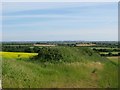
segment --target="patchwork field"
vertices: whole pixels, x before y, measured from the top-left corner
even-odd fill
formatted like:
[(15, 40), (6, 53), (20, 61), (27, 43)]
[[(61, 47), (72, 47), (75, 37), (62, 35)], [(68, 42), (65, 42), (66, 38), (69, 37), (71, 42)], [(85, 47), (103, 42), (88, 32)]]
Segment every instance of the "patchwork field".
[[(67, 62), (55, 63), (45, 62), (45, 63), (35, 60), (37, 61), (31, 61), (29, 57), (31, 57), (37, 55), (37, 53), (28, 53), (8, 52), (0, 52), (3, 58), (2, 61), (2, 78), (3, 88), (50, 88), (48, 87), (55, 88), (62, 88), (60, 87), (67, 88), (69, 87), (74, 88), (95, 88), (97, 87), (114, 88), (118, 87), (118, 73), (117, 75), (118, 70), (118, 66), (110, 62), (109, 61), (107, 58), (103, 58), (96, 54), (92, 56), (89, 56), (87, 53), (85, 57), (84, 54), (85, 56), (85, 52), (84, 51), (82, 55), (80, 52), (84, 49), (81, 49), (77, 51), (73, 47), (73, 49), (66, 48), (64, 52), (66, 53), (67, 51), (71, 52), (71, 51), (75, 53), (75, 54), (80, 53), (79, 59), (83, 61), (79, 61), (75, 60), (75, 62)], [(74, 55), (70, 53), (68, 54), (71, 54), (74, 58)], [(85, 59), (88, 62), (84, 62)], [(87, 59), (91, 58), (88, 61)], [(100, 60), (102, 59), (103, 61)]]
[(107, 57), (109, 60), (117, 64), (119, 63), (119, 57), (118, 56), (114, 56), (112, 57)]

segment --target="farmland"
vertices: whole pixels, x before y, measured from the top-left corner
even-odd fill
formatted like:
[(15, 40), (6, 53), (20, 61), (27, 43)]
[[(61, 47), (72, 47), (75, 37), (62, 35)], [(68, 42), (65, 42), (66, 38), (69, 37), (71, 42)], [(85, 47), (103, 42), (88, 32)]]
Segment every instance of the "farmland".
[(119, 64), (119, 57), (107, 57), (109, 60), (117, 64)]
[(120, 22), (118, 16), (120, 15), (119, 10), (120, 3), (116, 2), (110, 2), (107, 0), (104, 2), (99, 0), (93, 1), (67, 0), (23, 0), (25, 1), (17, 0), (5, 0), (7, 1), (1, 0), (1, 14), (1, 18), (0, 47), (0, 89), (6, 90), (7, 89), (51, 89), (56, 90), (72, 89), (80, 89), (85, 90), (86, 88), (91, 90), (100, 88), (101, 90), (112, 89), (119, 90), (120, 87), (118, 82), (119, 80), (118, 75), (119, 73), (120, 63), (118, 58), (120, 57), (120, 42), (118, 38), (118, 30)]
[[(2, 78), (3, 88), (62, 88), (60, 87), (65, 88), (117, 88), (118, 86), (118, 65), (111, 62), (113, 62), (118, 63), (114, 60), (116, 60), (116, 58), (108, 57), (102, 57), (97, 53), (88, 47), (75, 47), (61, 46), (57, 46), (55, 47), (47, 47), (49, 51), (49, 49), (54, 51), (56, 50), (62, 54), (62, 59), (56, 61), (47, 59), (45, 58), (40, 58), (34, 59), (36, 58), (30, 59), (33, 57), (38, 56), (38, 53), (37, 53), (33, 51), (35, 53), (21, 52), (6, 52), (4, 51), (0, 52), (0, 56), (1, 55), (3, 59), (2, 68)], [(48, 55), (45, 50), (45, 54), (49, 56), (49, 52), (48, 51)], [(41, 48), (37, 48), (34, 50), (38, 49), (43, 50), (42, 47)], [(43, 53), (43, 54), (40, 55), (44, 55), (44, 51)]]

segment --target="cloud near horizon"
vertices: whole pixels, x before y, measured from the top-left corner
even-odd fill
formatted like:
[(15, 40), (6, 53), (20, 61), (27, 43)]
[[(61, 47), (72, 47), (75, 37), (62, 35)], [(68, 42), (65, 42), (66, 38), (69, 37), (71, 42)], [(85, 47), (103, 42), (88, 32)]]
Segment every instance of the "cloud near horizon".
[(3, 6), (3, 41), (28, 41), (38, 41), (36, 40), (42, 41), (46, 41), (53, 40), (51, 41), (58, 40), (85, 40), (87, 41), (92, 40), (90, 41), (99, 40), (109, 40), (113, 41), (114, 40), (118, 40), (117, 19), (117, 3), (112, 3), (114, 2), (108, 3), (81, 3), (83, 2), (77, 3), (41, 3), (43, 2), (35, 3), (26, 3), (22, 2), (24, 3), (4, 3)]

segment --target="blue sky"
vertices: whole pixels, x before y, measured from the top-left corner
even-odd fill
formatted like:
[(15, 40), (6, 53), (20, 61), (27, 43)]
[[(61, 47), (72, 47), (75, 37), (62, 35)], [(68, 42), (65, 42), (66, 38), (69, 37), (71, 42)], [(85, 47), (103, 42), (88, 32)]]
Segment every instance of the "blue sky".
[(10, 2), (8, 3), (3, 3), (3, 30), (3, 41), (46, 41), (65, 40), (84, 40), (89, 41), (100, 40), (98, 41), (105, 40), (118, 40), (118, 30), (117, 26), (118, 20), (118, 4), (117, 2), (105, 3), (106, 2), (101, 3), (93, 2), (95, 3), (89, 2), (91, 3), (79, 2), (80, 3), (60, 2), (57, 3), (53, 2), (47, 2), (45, 3), (41, 2), (37, 3), (37, 2), (32, 3), (18, 2), (20, 3)]

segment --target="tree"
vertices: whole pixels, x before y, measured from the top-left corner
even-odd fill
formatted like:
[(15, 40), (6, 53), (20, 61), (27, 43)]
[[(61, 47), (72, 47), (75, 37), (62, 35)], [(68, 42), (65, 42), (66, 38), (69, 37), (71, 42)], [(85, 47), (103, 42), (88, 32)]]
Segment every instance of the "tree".
[(112, 53), (110, 52), (109, 51), (108, 56), (112, 56)]
[(61, 53), (58, 49), (54, 48), (49, 48), (51, 47), (45, 48), (46, 47), (42, 48), (41, 48), (38, 53), (38, 58), (40, 59), (44, 59), (48, 61), (55, 60), (53, 61), (58, 61), (63, 58)]

